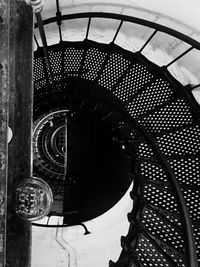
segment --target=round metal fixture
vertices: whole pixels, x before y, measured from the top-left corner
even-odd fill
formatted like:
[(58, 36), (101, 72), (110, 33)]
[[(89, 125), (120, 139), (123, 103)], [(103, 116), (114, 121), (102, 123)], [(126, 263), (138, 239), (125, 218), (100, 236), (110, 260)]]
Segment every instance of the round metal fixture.
[(41, 219), (47, 215), (51, 209), (51, 208), (53, 201), (53, 196), (52, 191), (49, 185), (44, 181), (40, 178), (36, 177), (33, 177), (33, 178), (25, 180), (19, 185), (16, 191), (16, 213), (22, 218), (31, 221), (33, 221)]

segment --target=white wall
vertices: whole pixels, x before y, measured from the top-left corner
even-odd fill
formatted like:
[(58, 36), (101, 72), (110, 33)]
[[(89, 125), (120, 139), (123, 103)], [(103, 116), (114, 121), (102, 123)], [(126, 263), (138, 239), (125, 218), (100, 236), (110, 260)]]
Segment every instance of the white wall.
[[(109, 260), (117, 260), (120, 254), (121, 249), (120, 242), (120, 237), (127, 234), (129, 224), (127, 218), (127, 213), (131, 211), (132, 207), (132, 201), (129, 195), (132, 185), (131, 186), (123, 198), (110, 210), (101, 216), (85, 223), (88, 229), (91, 233), (88, 235), (84, 235), (84, 230), (82, 226), (76, 226), (64, 228), (51, 229), (34, 226), (32, 228), (32, 267), (104, 267), (108, 267)], [(55, 217), (48, 223), (53, 224), (60, 224), (62, 219)]]

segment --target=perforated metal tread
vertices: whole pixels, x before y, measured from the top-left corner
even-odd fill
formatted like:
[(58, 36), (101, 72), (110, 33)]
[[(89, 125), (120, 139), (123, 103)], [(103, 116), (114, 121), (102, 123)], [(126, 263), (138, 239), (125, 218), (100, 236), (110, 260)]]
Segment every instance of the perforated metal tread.
[[(35, 52), (34, 72), (35, 90), (35, 102), (44, 100), (46, 93), (52, 90), (51, 94), (65, 94), (73, 92), (74, 85), (80, 86), (80, 81), (88, 85), (88, 90), (94, 90), (101, 87), (118, 98), (122, 106), (154, 139), (156, 144), (168, 160), (169, 164), (173, 170), (182, 189), (194, 225), (198, 255), (200, 253), (198, 220), (200, 220), (200, 206), (198, 202), (200, 189), (200, 157), (199, 153), (200, 135), (200, 126), (196, 118), (200, 114), (198, 109), (194, 110), (193, 99), (179, 82), (174, 79), (165, 69), (161, 68), (150, 62), (138, 53), (134, 54), (124, 50), (112, 44), (105, 45), (90, 41), (73, 43), (65, 42), (49, 47), (50, 58), (57, 91), (53, 91), (49, 78), (49, 72), (41, 49)], [(170, 188), (165, 170), (157, 158), (156, 165), (153, 161), (156, 157), (153, 150), (145, 140), (136, 133), (137, 143), (137, 149), (133, 156), (141, 160), (137, 163), (137, 173), (135, 173), (135, 181), (139, 184), (140, 194), (133, 197), (135, 203), (139, 203), (134, 199), (140, 199), (139, 212), (131, 214), (131, 223), (139, 221), (145, 229), (139, 227), (135, 238), (131, 226), (127, 239), (126, 245), (122, 246), (124, 251), (118, 261), (119, 266), (130, 266), (131, 262), (135, 262), (139, 266), (185, 266), (183, 239), (182, 235), (184, 231), (179, 220), (179, 213), (173, 188)], [(136, 240), (133, 251), (138, 255), (124, 261), (130, 248), (132, 239)], [(131, 132), (128, 139), (133, 139)], [(175, 227), (179, 227), (179, 232)]]

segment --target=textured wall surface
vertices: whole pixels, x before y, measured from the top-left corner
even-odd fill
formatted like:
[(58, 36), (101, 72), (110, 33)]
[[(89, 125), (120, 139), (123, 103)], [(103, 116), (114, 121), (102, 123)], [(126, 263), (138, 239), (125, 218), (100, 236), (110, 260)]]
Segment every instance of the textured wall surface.
[(1, 0), (0, 3), (0, 48), (1, 46), (0, 53), (0, 267), (5, 266), (5, 248), (6, 220), (6, 197), (7, 185), (6, 187), (7, 181), (7, 123), (8, 119), (7, 106), (8, 79), (8, 4), (6, 0)]
[(6, 267), (25, 267), (30, 266), (30, 241), (31, 237), (30, 224), (17, 217), (15, 213), (15, 189), (22, 180), (31, 176), (31, 148), (32, 142), (31, 138), (32, 124), (32, 40), (33, 34), (32, 9), (23, 1), (17, 0), (15, 1), (8, 1), (10, 5), (9, 34), (9, 63), (8, 67), (9, 73), (9, 125), (13, 133), (13, 137), (8, 146), (8, 181), (7, 212), (7, 240), (6, 244), (7, 248), (6, 263)]

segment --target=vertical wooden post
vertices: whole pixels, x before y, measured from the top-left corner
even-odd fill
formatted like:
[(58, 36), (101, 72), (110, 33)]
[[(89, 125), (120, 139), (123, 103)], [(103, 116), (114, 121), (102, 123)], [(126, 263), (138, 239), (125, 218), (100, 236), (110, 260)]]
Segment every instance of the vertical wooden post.
[(25, 0), (10, 0), (9, 40), (9, 125), (13, 132), (13, 137), (8, 146), (8, 169), (7, 224), (6, 248), (7, 252), (6, 263), (6, 267), (26, 267), (30, 266), (31, 244), (31, 228), (30, 223), (22, 220), (15, 215), (15, 190), (19, 183), (23, 180), (31, 177), (32, 163), (31, 149), (32, 145), (32, 123), (33, 89), (32, 81), (33, 63), (33, 15), (32, 8), (26, 4)]
[(8, 93), (8, 34), (9, 10), (8, 1), (0, 0), (0, 267), (4, 267), (6, 263), (6, 243), (5, 245), (6, 239), (6, 206), (7, 184), (7, 159), (8, 155), (7, 142), (7, 135), (8, 113), (7, 101)]

